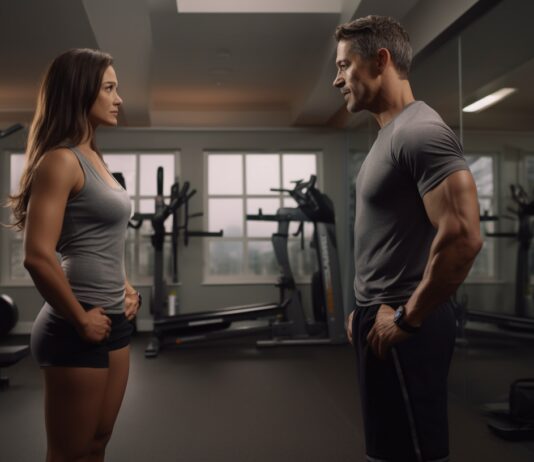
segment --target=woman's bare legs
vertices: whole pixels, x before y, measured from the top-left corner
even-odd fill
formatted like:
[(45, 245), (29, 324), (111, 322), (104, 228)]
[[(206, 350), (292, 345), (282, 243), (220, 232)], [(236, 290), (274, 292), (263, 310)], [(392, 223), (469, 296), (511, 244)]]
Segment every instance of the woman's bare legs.
[(122, 403), (128, 379), (129, 367), (130, 346), (109, 352), (109, 367), (104, 399), (100, 409), (100, 416), (95, 434), (91, 444), (90, 454), (84, 462), (103, 462), (105, 453), (106, 446), (111, 436), (116, 419)]
[(45, 379), (45, 416), (48, 446), (46, 462), (84, 462), (90, 451), (93, 439), (98, 427), (108, 379), (108, 369), (59, 367), (48, 367), (43, 368)]
[(43, 368), (45, 379), (45, 413), (48, 447), (46, 462), (104, 462), (105, 448), (110, 438), (123, 398), (128, 378), (129, 368), (129, 346), (109, 353), (109, 368), (87, 368), (53, 367)]

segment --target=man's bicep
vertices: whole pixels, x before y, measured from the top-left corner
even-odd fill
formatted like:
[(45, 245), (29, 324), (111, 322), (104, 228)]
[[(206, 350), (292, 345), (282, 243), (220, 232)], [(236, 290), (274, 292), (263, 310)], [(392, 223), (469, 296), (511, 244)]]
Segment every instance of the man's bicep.
[(459, 226), (460, 230), (471, 230), (473, 227), (479, 230), (479, 207), (477, 195), (476, 185), (470, 171), (466, 170), (461, 170), (453, 173), (448, 176), (437, 186), (424, 195), (423, 200), (427, 214), (433, 226), (437, 229), (446, 221), (450, 225), (455, 226)]

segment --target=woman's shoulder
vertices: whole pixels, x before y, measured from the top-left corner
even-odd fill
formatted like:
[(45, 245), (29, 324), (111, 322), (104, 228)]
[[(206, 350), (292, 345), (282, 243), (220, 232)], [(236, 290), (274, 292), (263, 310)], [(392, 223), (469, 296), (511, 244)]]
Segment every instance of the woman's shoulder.
[(68, 179), (76, 183), (78, 174), (81, 173), (81, 168), (78, 160), (73, 151), (65, 147), (57, 147), (43, 153), (36, 165), (36, 173), (37, 177), (45, 178), (50, 181), (59, 181), (63, 183)]
[(41, 169), (70, 169), (68, 170), (79, 168), (79, 163), (75, 154), (72, 150), (66, 147), (57, 147), (44, 152), (37, 164), (37, 168)]

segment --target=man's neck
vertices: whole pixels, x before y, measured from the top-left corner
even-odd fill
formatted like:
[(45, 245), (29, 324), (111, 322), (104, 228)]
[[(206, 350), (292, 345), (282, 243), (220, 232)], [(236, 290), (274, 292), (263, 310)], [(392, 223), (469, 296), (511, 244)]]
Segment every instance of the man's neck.
[(398, 80), (393, 85), (387, 86), (382, 90), (375, 110), (371, 111), (372, 112), (380, 127), (382, 128), (404, 109), (407, 105), (415, 101), (410, 85), (408, 80)]

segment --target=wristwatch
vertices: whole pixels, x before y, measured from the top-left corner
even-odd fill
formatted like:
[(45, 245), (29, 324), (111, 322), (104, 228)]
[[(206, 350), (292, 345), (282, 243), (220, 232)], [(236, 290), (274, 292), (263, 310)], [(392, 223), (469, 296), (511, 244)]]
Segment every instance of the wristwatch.
[(406, 311), (405, 306), (401, 305), (396, 310), (394, 316), (394, 323), (401, 329), (406, 332), (411, 334), (415, 334), (419, 332), (420, 327), (416, 327), (409, 324), (408, 323), (405, 318)]

